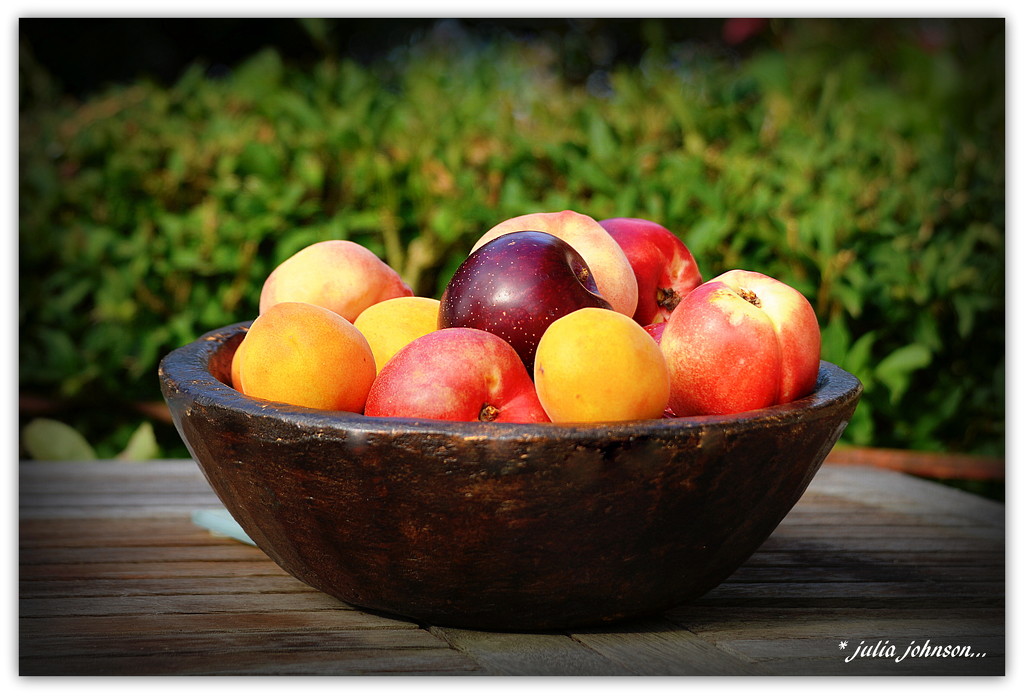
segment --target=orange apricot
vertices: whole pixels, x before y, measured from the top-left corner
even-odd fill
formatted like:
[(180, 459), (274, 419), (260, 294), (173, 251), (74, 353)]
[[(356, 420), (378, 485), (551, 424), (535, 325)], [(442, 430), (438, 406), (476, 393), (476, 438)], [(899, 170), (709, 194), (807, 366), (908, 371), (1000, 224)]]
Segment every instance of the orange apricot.
[(332, 311), (309, 303), (283, 302), (274, 305), (261, 314), (251, 325), (236, 353), (232, 366), (232, 377), (238, 389), (248, 396), (318, 409), (362, 412), (367, 395), (376, 375), (373, 354), (367, 341), (351, 322)]
[(648, 332), (630, 317), (616, 311), (600, 308), (583, 308), (559, 318), (548, 327), (538, 343), (534, 373), (538, 397), (552, 422), (594, 422), (660, 418), (668, 402), (670, 385), (667, 364), (657, 343)]

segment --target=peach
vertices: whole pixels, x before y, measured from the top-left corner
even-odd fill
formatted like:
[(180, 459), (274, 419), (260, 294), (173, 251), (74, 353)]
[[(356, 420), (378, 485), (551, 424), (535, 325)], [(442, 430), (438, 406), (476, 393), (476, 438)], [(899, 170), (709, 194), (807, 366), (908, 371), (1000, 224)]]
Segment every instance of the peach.
[(477, 241), (471, 251), (475, 251), (488, 242), (504, 234), (521, 231), (534, 231), (545, 232), (564, 240), (581, 255), (592, 273), (599, 293), (615, 310), (631, 317), (636, 309), (638, 294), (636, 277), (623, 250), (607, 231), (591, 217), (569, 210), (560, 212), (527, 214), (503, 221), (489, 230)]
[(251, 397), (318, 409), (362, 412), (368, 393), (376, 375), (373, 354), (367, 341), (352, 323), (328, 309), (307, 303), (281, 302), (270, 307), (254, 320), (236, 352), (232, 365), (232, 377), (236, 389)]
[(392, 298), (372, 305), (363, 311), (354, 321), (354, 325), (366, 338), (373, 353), (378, 373), (397, 351), (413, 340), (437, 329), (440, 303), (438, 299), (414, 296)]
[(277, 266), (264, 283), (260, 296), (259, 311), (263, 314), (269, 307), (281, 302), (304, 302), (330, 309), (352, 323), (365, 308), (387, 299), (413, 295), (412, 291), (394, 270), (368, 249), (354, 242), (343, 240), (328, 240), (307, 246)]
[(629, 316), (602, 308), (583, 308), (562, 317), (551, 324), (542, 336), (537, 349), (534, 377), (540, 402), (553, 422), (595, 422), (661, 418), (668, 402), (670, 384), (666, 361), (655, 339)]
[(531, 423), (549, 421), (526, 369), (518, 355), (509, 343), (492, 333), (469, 327), (442, 328), (412, 341), (396, 353), (382, 368), (367, 397), (365, 412), (367, 416), (419, 418), (459, 421), (485, 421)]

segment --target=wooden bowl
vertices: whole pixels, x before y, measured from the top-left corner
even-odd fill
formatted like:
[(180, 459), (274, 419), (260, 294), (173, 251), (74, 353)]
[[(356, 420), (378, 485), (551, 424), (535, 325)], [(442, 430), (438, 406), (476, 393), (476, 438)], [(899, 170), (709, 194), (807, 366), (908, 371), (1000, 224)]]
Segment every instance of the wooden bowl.
[(701, 596), (727, 578), (763, 543), (798, 500), (851, 417), (863, 388), (855, 376), (822, 361), (815, 393), (796, 402), (737, 415), (577, 425), (475, 423), (367, 417), (353, 413), (319, 411), (246, 397), (229, 386), (231, 358), (248, 325), (243, 323), (216, 330), (167, 355), (160, 365), (160, 383), (179, 433), (224, 505), (263, 551), (294, 577), (350, 604), (434, 624), (492, 630), (558, 630), (653, 614)]

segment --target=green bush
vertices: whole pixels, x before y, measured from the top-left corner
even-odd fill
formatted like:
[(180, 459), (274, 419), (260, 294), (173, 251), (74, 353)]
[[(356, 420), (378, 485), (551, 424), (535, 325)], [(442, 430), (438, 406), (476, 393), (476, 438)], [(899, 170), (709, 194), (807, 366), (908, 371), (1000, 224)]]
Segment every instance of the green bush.
[[(823, 357), (857, 373), (867, 390), (845, 439), (853, 444), (1003, 453), (1005, 344), (1004, 295), (1004, 35), (1002, 23), (985, 23), (986, 41), (955, 41), (932, 52), (897, 30), (883, 40), (845, 23), (794, 23), (776, 45), (743, 59), (679, 45), (609, 72), (606, 89), (595, 92), (560, 78), (556, 52), (539, 43), (422, 41), (370, 67), (326, 58), (307, 70), (288, 66), (271, 50), (253, 57), (224, 79), (211, 79), (198, 64), (169, 89), (145, 82), (114, 88), (81, 104), (67, 101), (23, 52), (20, 167), (20, 388), (78, 411), (77, 427), (92, 441), (111, 440), (99, 454), (118, 451), (141, 420), (131, 404), (159, 399), (155, 367), (163, 354), (213, 328), (255, 316), (261, 282), (275, 265), (306, 244), (334, 237), (357, 240), (388, 260), (421, 295), (437, 296), (478, 235), (502, 219), (527, 212), (572, 209), (595, 217), (632, 216), (655, 219), (673, 230), (692, 248), (706, 279), (735, 266), (759, 270), (794, 285), (811, 299), (823, 327)], [(165, 453), (184, 453), (172, 430), (159, 433)]]

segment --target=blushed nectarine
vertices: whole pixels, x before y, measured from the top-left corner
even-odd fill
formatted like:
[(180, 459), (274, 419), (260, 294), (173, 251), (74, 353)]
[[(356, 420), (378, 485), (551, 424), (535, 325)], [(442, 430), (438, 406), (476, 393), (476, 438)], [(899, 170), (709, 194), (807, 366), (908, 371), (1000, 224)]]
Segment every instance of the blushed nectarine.
[(641, 326), (666, 321), (681, 299), (702, 282), (702, 277), (692, 253), (680, 239), (664, 226), (646, 219), (621, 217), (602, 220), (598, 223), (608, 231), (623, 250), (633, 269), (638, 285), (638, 301), (633, 317)]
[(726, 272), (712, 279), (723, 283), (762, 310), (772, 322), (781, 352), (781, 381), (778, 403), (786, 403), (805, 396), (814, 389), (819, 371), (821, 338), (820, 329), (814, 309), (804, 295), (792, 287), (776, 279), (761, 273), (737, 269)]
[(366, 416), (421, 418), (455, 421), (514, 422), (520, 423), (545, 422), (549, 420), (537, 397), (535, 388), (519, 356), (509, 343), (492, 333), (474, 328), (455, 327), (440, 329), (414, 340), (398, 351), (382, 368), (368, 395), (365, 410)]
[(737, 270), (726, 273), (703, 284), (687, 295), (670, 316), (660, 342), (671, 376), (670, 408), (679, 416), (734, 413), (785, 403), (808, 394), (815, 387), (820, 357), (820, 332), (814, 311), (802, 294), (784, 283), (759, 273)]

